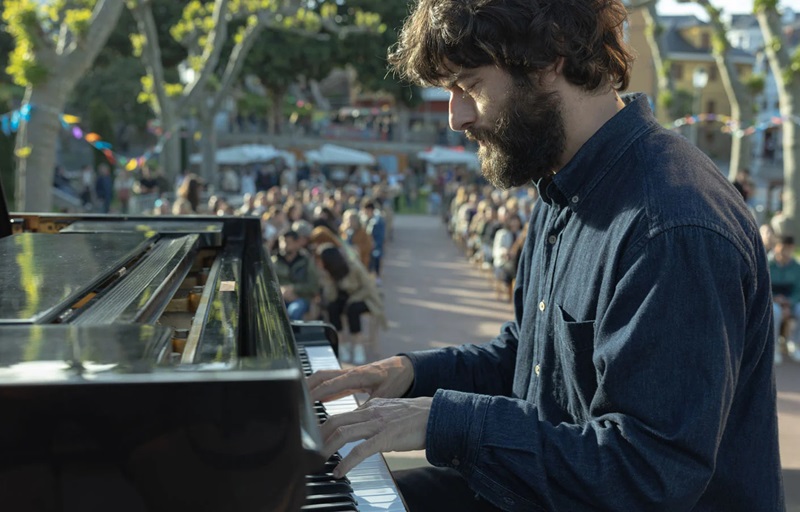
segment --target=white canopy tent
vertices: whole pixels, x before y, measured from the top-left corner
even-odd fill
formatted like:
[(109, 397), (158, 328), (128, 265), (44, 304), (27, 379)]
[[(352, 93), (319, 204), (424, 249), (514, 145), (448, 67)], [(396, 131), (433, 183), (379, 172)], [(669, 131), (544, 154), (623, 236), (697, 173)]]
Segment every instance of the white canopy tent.
[(465, 165), (469, 168), (475, 170), (479, 169), (479, 160), (476, 153), (471, 151), (457, 150), (440, 146), (435, 146), (429, 150), (418, 153), (418, 157), (428, 164), (433, 166), (450, 164), (455, 165)]
[[(245, 145), (233, 146), (220, 149), (216, 152), (216, 160), (218, 165), (243, 165), (266, 162), (279, 158), (284, 159), (290, 167), (294, 167), (296, 159), (294, 154), (290, 152), (277, 149), (270, 145), (249, 144)], [(190, 156), (189, 163), (199, 165), (202, 161), (202, 155), (197, 153)]]
[(305, 152), (306, 160), (310, 163), (316, 163), (322, 165), (340, 165), (345, 166), (370, 165), (374, 165), (378, 162), (372, 154), (366, 152), (331, 144), (323, 144), (320, 148)]

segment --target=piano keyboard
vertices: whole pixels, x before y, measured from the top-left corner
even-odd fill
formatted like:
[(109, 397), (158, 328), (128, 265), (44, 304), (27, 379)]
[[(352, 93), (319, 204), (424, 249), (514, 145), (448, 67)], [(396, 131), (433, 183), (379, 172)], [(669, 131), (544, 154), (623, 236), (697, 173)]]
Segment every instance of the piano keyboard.
[[(363, 461), (351, 470), (346, 476), (352, 490), (351, 496), (355, 499), (356, 508), (348, 508), (343, 504), (337, 508), (328, 508), (318, 507), (315, 498), (316, 489), (309, 487), (309, 496), (306, 506), (301, 509), (305, 511), (316, 510), (327, 510), (343, 511), (356, 510), (360, 512), (405, 512), (406, 509), (382, 454), (374, 454)], [(330, 345), (304, 345), (299, 347), (300, 358), (307, 372), (325, 369), (339, 369), (340, 365)], [(324, 403), (324, 410), (330, 415), (351, 411), (359, 406), (353, 395)], [(349, 443), (339, 450), (341, 457), (345, 457), (357, 443)], [(319, 402), (316, 407), (317, 411), (322, 411)], [(326, 465), (334, 466), (336, 462), (330, 461)], [(315, 477), (310, 474), (309, 479)], [(332, 459), (337, 458), (336, 453)]]

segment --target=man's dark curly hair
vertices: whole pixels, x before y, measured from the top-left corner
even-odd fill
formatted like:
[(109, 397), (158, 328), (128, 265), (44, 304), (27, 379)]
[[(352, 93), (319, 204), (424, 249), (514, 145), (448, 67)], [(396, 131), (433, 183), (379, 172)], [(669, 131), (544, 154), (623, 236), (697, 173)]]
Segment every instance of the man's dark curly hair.
[(460, 68), (473, 68), (486, 65), (498, 65), (517, 79), (523, 79), (554, 64), (558, 59), (563, 58), (562, 73), (569, 82), (590, 92), (607, 83), (617, 90), (627, 89), (633, 56), (623, 38), (623, 26), (628, 14), (620, 0), (418, 0), (415, 9), (405, 22), (396, 44), (389, 53), (389, 66), (404, 79), (421, 85), (438, 86), (449, 83)]

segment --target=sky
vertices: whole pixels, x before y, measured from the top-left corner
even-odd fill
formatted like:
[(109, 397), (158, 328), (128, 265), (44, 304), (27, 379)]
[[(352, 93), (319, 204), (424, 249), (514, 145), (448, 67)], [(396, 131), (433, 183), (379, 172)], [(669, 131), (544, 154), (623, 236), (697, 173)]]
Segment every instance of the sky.
[[(695, 4), (684, 4), (680, 3), (676, 0), (659, 0), (658, 5), (658, 9), (659, 13), (664, 15), (685, 14), (695, 14), (704, 19), (703, 10)], [(753, 0), (712, 0), (712, 4), (718, 7), (722, 7), (726, 13), (752, 13)], [(780, 0), (780, 6), (792, 8), (796, 12), (800, 12), (800, 0)]]

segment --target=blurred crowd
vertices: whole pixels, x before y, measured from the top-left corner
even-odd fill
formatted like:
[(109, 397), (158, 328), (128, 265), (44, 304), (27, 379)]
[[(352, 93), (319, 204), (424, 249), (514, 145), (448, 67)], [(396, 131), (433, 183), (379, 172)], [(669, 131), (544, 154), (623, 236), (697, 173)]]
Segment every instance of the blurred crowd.
[(478, 183), (465, 184), (457, 180), (447, 184), (444, 196), (447, 207), (442, 213), (450, 234), (469, 259), (487, 274), (497, 295), (500, 300), (510, 301), (519, 260), (527, 232), (528, 221), (533, 207), (538, 197), (536, 188), (532, 186), (502, 191), (492, 186)]

